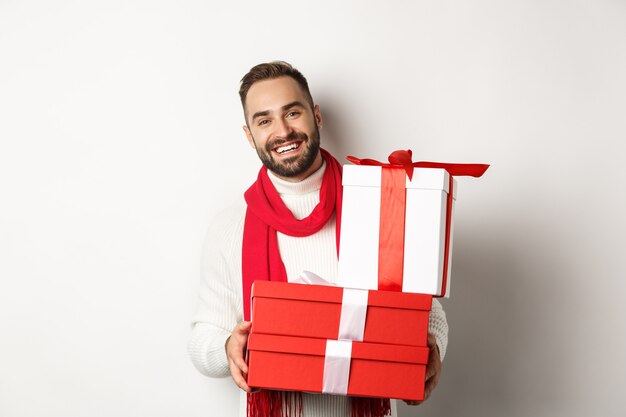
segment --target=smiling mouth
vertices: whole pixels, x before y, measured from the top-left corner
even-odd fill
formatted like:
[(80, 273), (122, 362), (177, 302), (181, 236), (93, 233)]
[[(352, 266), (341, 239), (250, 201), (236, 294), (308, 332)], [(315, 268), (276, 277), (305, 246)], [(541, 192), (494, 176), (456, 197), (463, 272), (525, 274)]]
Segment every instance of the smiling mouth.
[(301, 146), (302, 142), (303, 141), (295, 141), (293, 142), (289, 142), (285, 144), (281, 144), (281, 145), (274, 148), (273, 149), (274, 152), (280, 155), (285, 155), (293, 152), (297, 150)]

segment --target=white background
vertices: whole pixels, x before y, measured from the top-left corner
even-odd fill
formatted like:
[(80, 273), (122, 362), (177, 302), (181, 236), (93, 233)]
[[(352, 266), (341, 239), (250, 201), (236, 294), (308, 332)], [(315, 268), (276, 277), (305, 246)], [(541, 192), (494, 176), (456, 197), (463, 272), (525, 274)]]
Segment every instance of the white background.
[(492, 163), (490, 171), (480, 180), (460, 178), (456, 210), (453, 297), (444, 302), (450, 325), (449, 347), (439, 388), (423, 407), (401, 407), (400, 416), (625, 416), (626, 361), (624, 248), (626, 200), (623, 193), (626, 128), (626, 4), (623, 0), (421, 1), (282, 2), (138, 1), (0, 1), (0, 415), (4, 417), (133, 416), (232, 416), (237, 404), (235, 386), (228, 380), (210, 380), (196, 372), (185, 353), (199, 277), (200, 246), (211, 216), (234, 200), (253, 180), (260, 164), (241, 131), (243, 120), (237, 94), (239, 78), (254, 64), (275, 59), (287, 60), (304, 72), (325, 118), (322, 141), (342, 161), (346, 154), (384, 159), (391, 150), (410, 147), (420, 160)]

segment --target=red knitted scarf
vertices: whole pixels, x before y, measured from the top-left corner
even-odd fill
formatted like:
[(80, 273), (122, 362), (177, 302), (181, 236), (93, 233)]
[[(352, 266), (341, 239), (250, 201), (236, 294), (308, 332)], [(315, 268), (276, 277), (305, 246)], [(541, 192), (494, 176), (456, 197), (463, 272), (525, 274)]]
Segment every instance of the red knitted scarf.
[[(286, 206), (269, 178), (265, 167), (261, 168), (257, 180), (244, 194), (247, 205), (243, 236), (242, 259), (242, 286), (244, 310), (244, 320), (249, 321), (251, 317), (250, 305), (251, 287), (254, 280), (287, 281), (287, 274), (278, 247), (277, 232), (294, 237), (303, 237), (312, 235), (322, 229), (334, 212), (336, 216), (336, 231), (337, 253), (339, 249), (342, 194), (341, 181), (342, 169), (338, 161), (324, 149), (320, 149), (326, 165), (319, 196), (321, 200), (308, 217), (297, 220)], [(263, 390), (248, 395), (247, 417), (298, 417), (302, 415), (302, 401), (300, 393)], [(382, 417), (390, 413), (390, 403), (388, 399), (381, 399), (352, 397), (352, 417)]]

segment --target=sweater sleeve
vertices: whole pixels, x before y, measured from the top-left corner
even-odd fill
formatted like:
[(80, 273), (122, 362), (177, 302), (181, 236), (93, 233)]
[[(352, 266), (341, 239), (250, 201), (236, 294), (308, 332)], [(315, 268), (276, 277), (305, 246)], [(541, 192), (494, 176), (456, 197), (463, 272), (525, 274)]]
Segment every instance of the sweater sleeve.
[(436, 298), (432, 298), (432, 307), (429, 318), (429, 333), (434, 335), (436, 339), (440, 354), (440, 357), (443, 362), (446, 352), (448, 340), (448, 326), (445, 312), (440, 302)]
[[(240, 273), (236, 265), (241, 263), (241, 235), (244, 221), (239, 215), (238, 209), (220, 214), (209, 229), (203, 244), (201, 278), (196, 311), (192, 321), (192, 332), (188, 347), (188, 352), (193, 364), (202, 374), (212, 377), (225, 377), (230, 375), (225, 349), (225, 342), (238, 322), (243, 321), (241, 304)], [(239, 277), (239, 286), (237, 286), (237, 277)]]

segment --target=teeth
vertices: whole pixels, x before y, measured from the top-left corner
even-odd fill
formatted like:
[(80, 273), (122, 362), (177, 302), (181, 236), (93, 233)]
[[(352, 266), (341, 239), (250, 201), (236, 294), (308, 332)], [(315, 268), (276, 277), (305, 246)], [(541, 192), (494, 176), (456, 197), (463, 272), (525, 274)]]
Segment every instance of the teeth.
[(276, 149), (276, 152), (279, 153), (283, 153), (289, 151), (298, 147), (298, 144), (294, 144), (296, 143), (285, 146), (282, 146)]

